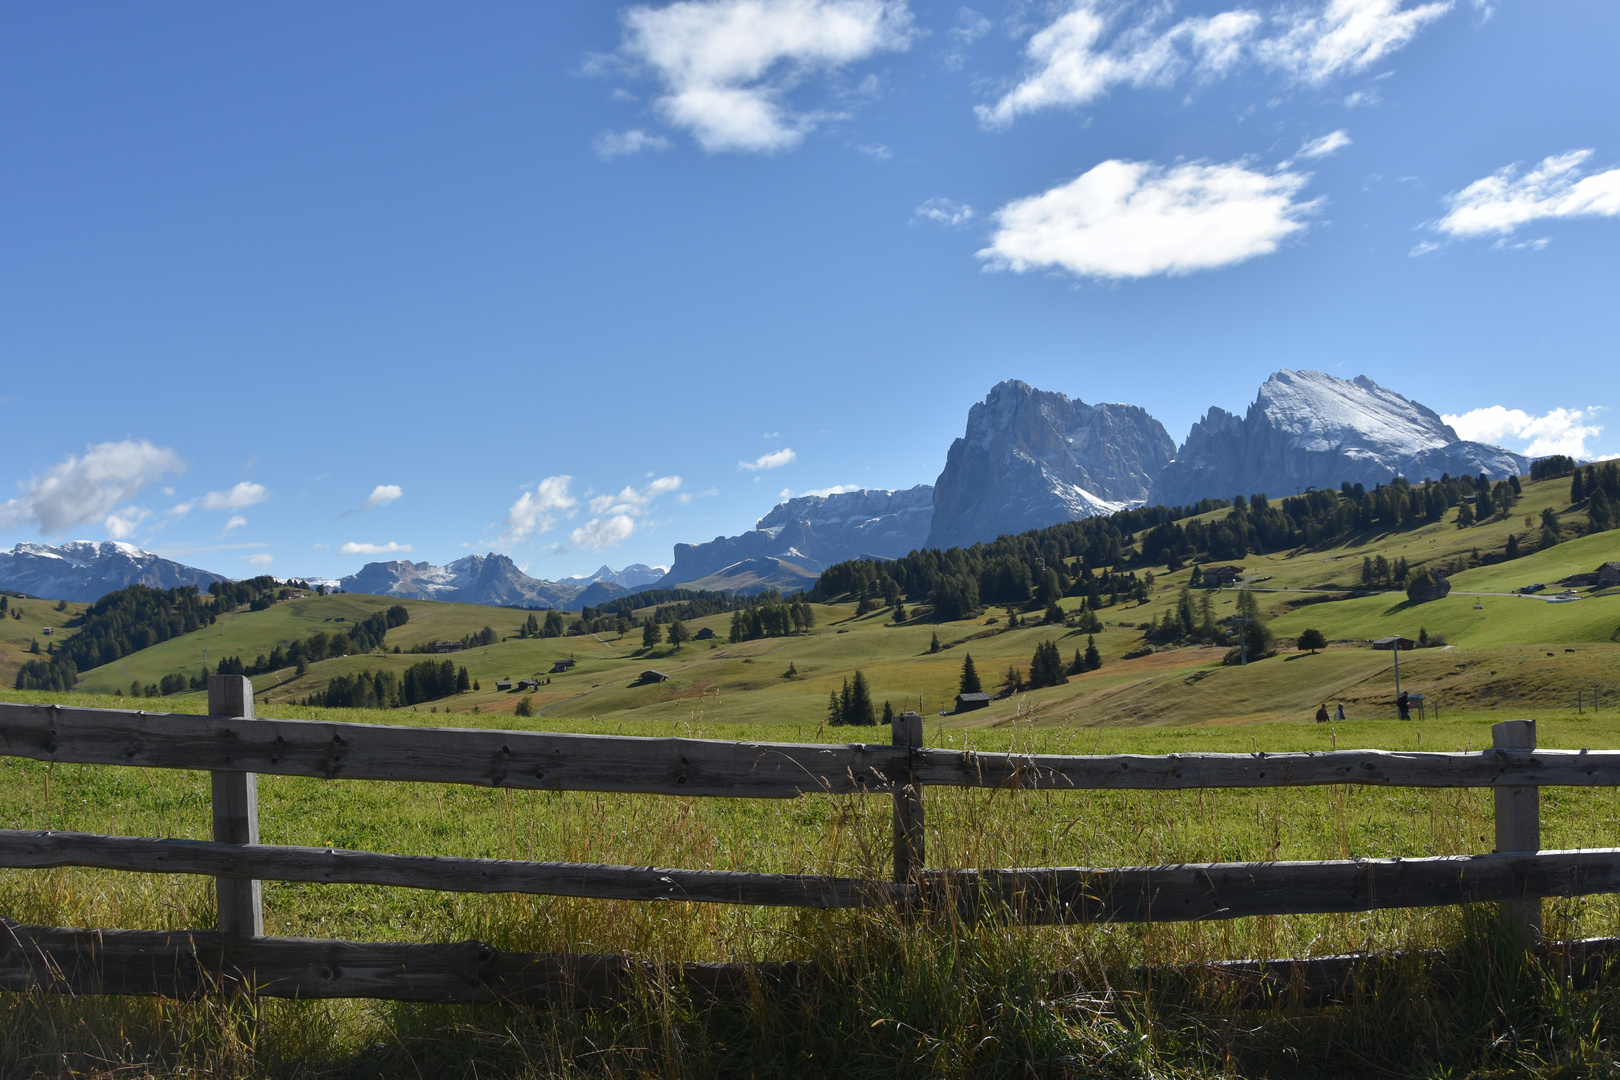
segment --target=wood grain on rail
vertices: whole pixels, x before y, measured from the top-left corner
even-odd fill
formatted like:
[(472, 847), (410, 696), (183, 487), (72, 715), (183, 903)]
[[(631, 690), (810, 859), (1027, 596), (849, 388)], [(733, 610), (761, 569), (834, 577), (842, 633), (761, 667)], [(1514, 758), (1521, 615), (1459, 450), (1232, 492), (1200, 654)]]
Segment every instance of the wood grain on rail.
[(246, 879), (373, 885), (470, 893), (509, 893), (647, 901), (675, 901), (817, 908), (848, 908), (895, 902), (908, 894), (905, 887), (886, 882), (822, 876), (391, 854), (299, 846), (253, 845), (49, 831), (0, 830), (0, 868), (35, 869), (75, 866), (134, 872), (204, 875)]
[(935, 908), (954, 906), (962, 912), (1028, 924), (1095, 922), (1156, 922), (1227, 919), (1266, 915), (1360, 912), (1390, 908), (1436, 906), (1620, 892), (1620, 848), (1463, 856), (1283, 862), (1185, 864), (1153, 867), (1012, 869), (929, 871), (921, 879), (925, 904)]

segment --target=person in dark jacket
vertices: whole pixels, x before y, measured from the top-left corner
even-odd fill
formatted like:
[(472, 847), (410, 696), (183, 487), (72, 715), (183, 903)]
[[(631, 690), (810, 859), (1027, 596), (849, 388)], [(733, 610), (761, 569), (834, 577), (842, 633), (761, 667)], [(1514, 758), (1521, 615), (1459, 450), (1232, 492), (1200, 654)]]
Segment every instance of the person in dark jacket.
[(1329, 714), (1324, 702), (1319, 708), (1315, 716), (1316, 722), (1321, 723), (1329, 722)]
[(1410, 720), (1409, 701), (1409, 696), (1407, 692), (1403, 691), (1396, 700), (1400, 720)]

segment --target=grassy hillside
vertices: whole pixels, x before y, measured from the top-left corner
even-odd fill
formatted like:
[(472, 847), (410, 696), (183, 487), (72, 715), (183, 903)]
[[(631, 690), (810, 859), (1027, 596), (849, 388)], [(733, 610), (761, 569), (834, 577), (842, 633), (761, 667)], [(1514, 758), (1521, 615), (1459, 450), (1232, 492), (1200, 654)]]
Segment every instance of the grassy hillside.
[[(1444, 636), (1449, 648), (1416, 652), (1402, 659), (1404, 687), (1446, 707), (1518, 707), (1574, 701), (1576, 691), (1620, 692), (1620, 591), (1582, 590), (1581, 602), (1558, 604), (1509, 594), (1520, 585), (1558, 579), (1620, 557), (1620, 530), (1576, 539), (1513, 561), (1454, 573), (1448, 598), (1414, 605), (1399, 591), (1326, 602), (1321, 587), (1355, 587), (1365, 557), (1450, 568), (1459, 558), (1499, 549), (1550, 505), (1570, 520), (1567, 479), (1528, 485), (1512, 519), (1459, 530), (1451, 520), (1408, 530), (1356, 535), (1330, 549), (1253, 555), (1240, 561), (1278, 638), (1286, 644), (1308, 627), (1339, 643), (1320, 656), (1283, 655), (1240, 668), (1223, 667), (1220, 647), (1169, 648), (1127, 661), (1124, 654), (1142, 648), (1142, 628), (1174, 605), (1193, 568), (1158, 574), (1147, 603), (1124, 602), (1101, 611), (1105, 629), (1095, 636), (1106, 665), (1057, 687), (1017, 695), (947, 723), (976, 728), (1018, 720), (1044, 725), (1187, 724), (1212, 719), (1265, 719), (1310, 714), (1322, 700), (1345, 701), (1352, 715), (1385, 715), (1393, 694), (1393, 656), (1363, 647), (1367, 639), (1395, 634)], [(716, 640), (643, 649), (640, 633), (518, 640), (515, 632), (527, 613), (472, 605), (406, 601), (410, 622), (389, 632), (385, 648), (463, 637), (488, 625), (507, 641), (451, 655), (481, 686), (477, 691), (417, 706), (419, 711), (510, 715), (524, 696), (545, 721), (603, 719), (639, 725), (678, 722), (787, 726), (811, 732), (824, 722), (828, 699), (858, 669), (870, 680), (876, 700), (936, 717), (953, 702), (964, 654), (972, 653), (987, 690), (996, 691), (1009, 664), (1026, 669), (1037, 643), (1054, 640), (1066, 661), (1086, 646), (1088, 634), (1041, 624), (1010, 630), (1001, 610), (958, 622), (894, 624), (887, 609), (856, 617), (853, 603), (815, 605), (816, 629), (803, 635), (728, 644), (729, 614), (694, 620), (689, 629), (713, 628)], [(397, 602), (387, 597), (346, 595), (284, 602), (262, 612), (245, 612), (81, 675), (81, 690), (110, 694), (178, 670), (190, 674), (226, 656), (256, 657), (320, 629), (331, 632)], [(261, 702), (291, 703), (324, 689), (332, 676), (366, 670), (401, 670), (425, 656), (389, 653), (321, 660), (299, 677), (292, 667), (254, 678)], [(496, 680), (550, 678), (532, 694), (497, 691)], [(1236, 612), (1237, 588), (1211, 592), (1218, 619)], [(640, 684), (639, 675), (649, 668), (668, 674), (667, 682)], [(550, 675), (555, 659), (578, 661), (567, 674)], [(936, 632), (943, 649), (927, 652)]]
[[(59, 642), (71, 636), (72, 630), (63, 625), (80, 615), (88, 604), (68, 602), (60, 609), (57, 601), (19, 599), (7, 596), (8, 609), (0, 618), (0, 687), (8, 689), (13, 685), (17, 671), (25, 661), (37, 658), (31, 653), (32, 642), (37, 641), (43, 651), (51, 642)], [(46, 627), (52, 628), (53, 634), (43, 633)], [(12, 618), (12, 612), (20, 613), (21, 618)]]

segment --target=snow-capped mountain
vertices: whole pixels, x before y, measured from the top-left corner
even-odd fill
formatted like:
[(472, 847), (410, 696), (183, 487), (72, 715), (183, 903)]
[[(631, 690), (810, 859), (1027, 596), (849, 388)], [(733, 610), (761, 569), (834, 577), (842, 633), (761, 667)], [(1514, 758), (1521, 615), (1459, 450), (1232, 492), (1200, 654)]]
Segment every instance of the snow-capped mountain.
[(1486, 474), (1497, 479), (1528, 472), (1529, 458), (1495, 447), (1463, 440), (1434, 411), (1362, 376), (1348, 381), (1322, 372), (1281, 370), (1268, 379), (1243, 418), (1214, 407), (1194, 427), (1172, 463), (1162, 471), (1152, 488), (1151, 501), (1168, 505), (1187, 504), (1206, 497), (1228, 498), (1262, 492), (1276, 499), (1310, 487), (1338, 487), (1344, 480), (1372, 487), (1400, 475), (1415, 482), (1445, 474)]
[(592, 574), (583, 576), (574, 576), (557, 579), (556, 584), (584, 588), (594, 583), (603, 582), (631, 589), (654, 584), (667, 575), (669, 568), (664, 566), (651, 566), (637, 562), (617, 571), (605, 564)]
[(508, 556), (492, 552), (486, 555), (471, 555), (440, 567), (424, 562), (397, 561), (368, 563), (356, 574), (343, 577), (341, 584), (344, 591), (415, 599), (450, 601), (499, 606), (503, 605), (562, 608), (584, 589), (533, 578), (522, 572)]
[[(676, 544), (673, 567), (659, 585), (670, 586), (712, 577), (737, 564), (763, 559), (750, 569), (749, 585), (736, 590), (756, 592), (777, 585), (787, 588), (802, 588), (805, 570), (812, 575), (834, 563), (863, 556), (898, 557), (924, 545), (933, 512), (933, 489), (927, 484), (900, 491), (869, 489), (826, 495), (810, 495), (784, 501), (758, 521), (754, 530), (731, 537), (719, 537), (702, 544)], [(781, 564), (779, 573), (760, 573), (757, 567)]]
[(10, 552), (0, 551), (0, 588), (21, 592), (48, 599), (93, 602), (105, 594), (137, 583), (159, 589), (193, 585), (205, 591), (213, 582), (229, 580), (223, 576), (177, 563), (127, 543), (112, 541), (73, 541), (57, 546), (26, 542), (17, 544)]
[(1176, 445), (1160, 423), (1140, 407), (1126, 404), (1089, 405), (1060, 393), (1036, 390), (1020, 380), (1008, 380), (994, 386), (984, 401), (971, 407), (964, 436), (954, 441), (934, 488), (932, 525), (926, 541), (928, 547), (966, 546), (1002, 535), (1111, 512), (1146, 501), (1155, 476), (1173, 457)]

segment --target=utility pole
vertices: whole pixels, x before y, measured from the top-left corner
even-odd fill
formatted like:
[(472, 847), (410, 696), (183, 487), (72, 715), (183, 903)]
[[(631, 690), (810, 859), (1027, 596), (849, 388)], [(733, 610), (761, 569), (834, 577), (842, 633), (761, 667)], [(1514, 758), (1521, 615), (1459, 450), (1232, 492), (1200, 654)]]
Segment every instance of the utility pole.
[(1395, 661), (1395, 687), (1398, 698), (1401, 692), (1399, 664), (1400, 643), (1401, 639), (1400, 635), (1396, 635), (1396, 639), (1393, 644), (1393, 650)]

